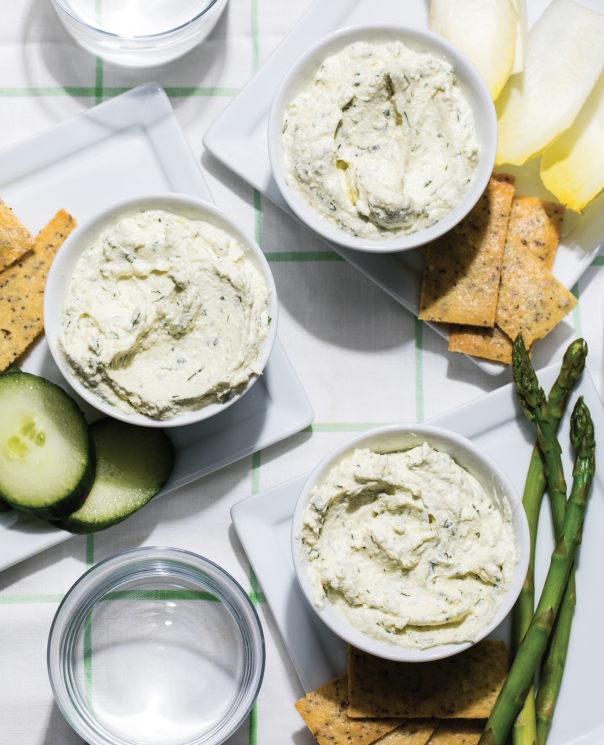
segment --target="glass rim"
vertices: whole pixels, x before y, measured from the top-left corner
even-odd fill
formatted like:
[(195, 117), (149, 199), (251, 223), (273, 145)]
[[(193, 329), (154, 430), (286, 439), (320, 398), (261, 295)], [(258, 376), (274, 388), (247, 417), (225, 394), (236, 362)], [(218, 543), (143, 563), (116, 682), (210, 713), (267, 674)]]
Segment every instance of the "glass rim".
[[(183, 566), (183, 574), (166, 572), (164, 565), (156, 576), (182, 576), (189, 574), (188, 579), (193, 582), (195, 573), (204, 573), (204, 565), (213, 572), (206, 577), (220, 590), (218, 599), (226, 604), (243, 641), (243, 674), (236, 697), (222, 719), (210, 729), (188, 741), (187, 745), (216, 745), (225, 741), (238, 729), (253, 707), (263, 682), (266, 660), (266, 650), (263, 629), (254, 603), (239, 583), (226, 571), (213, 561), (188, 550), (164, 546), (144, 546), (117, 553), (97, 563), (76, 580), (61, 602), (54, 616), (49, 634), (47, 648), (47, 669), (52, 692), (60, 711), (75, 731), (92, 745), (132, 745), (132, 743), (100, 726), (88, 710), (74, 681), (72, 658), (73, 647), (89, 613), (103, 597), (130, 579), (142, 578), (141, 563), (157, 560), (171, 562)], [(103, 575), (109, 562), (115, 563), (114, 571)], [(154, 574), (151, 566), (147, 576)], [(80, 595), (74, 599), (74, 595), (79, 589)], [(238, 611), (237, 617), (233, 615), (233, 609)]]
[(186, 28), (197, 21), (211, 9), (219, 0), (210, 0), (207, 6), (199, 13), (191, 19), (183, 23), (168, 30), (153, 34), (137, 35), (125, 35), (107, 31), (95, 25), (90, 24), (78, 17), (69, 9), (65, 5), (64, 0), (52, 0), (53, 4), (71, 20), (77, 25), (91, 32), (97, 33), (116, 40), (141, 41), (157, 39), (170, 36), (176, 32)]

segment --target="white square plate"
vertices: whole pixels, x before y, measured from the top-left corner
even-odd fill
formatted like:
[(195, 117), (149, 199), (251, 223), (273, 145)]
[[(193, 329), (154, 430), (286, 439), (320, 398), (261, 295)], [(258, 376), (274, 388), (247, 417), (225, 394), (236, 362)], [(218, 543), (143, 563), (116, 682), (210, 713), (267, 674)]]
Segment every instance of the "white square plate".
[[(315, 690), (347, 669), (346, 644), (321, 622), (302, 594), (295, 575), (290, 542), (292, 516), (297, 498), (306, 479), (306, 475), (238, 503), (231, 510), (233, 523), (268, 602), (305, 691)], [(584, 745), (593, 745), (604, 742), (604, 710), (601, 704), (602, 694), (601, 671), (604, 665), (604, 646), (601, 642), (601, 619), (604, 614), (604, 596), (601, 591), (601, 527), (604, 523), (604, 472), (598, 471), (594, 480), (583, 531), (583, 541), (577, 560), (577, 601), (565, 672), (548, 745), (567, 745), (576, 740)], [(469, 438), (482, 448), (502, 466), (521, 496), (535, 439), (535, 428), (527, 421), (517, 402), (513, 384), (509, 384), (469, 404), (430, 420), (431, 424), (452, 430)], [(553, 548), (552, 525), (547, 495), (543, 501), (536, 552), (536, 592), (541, 592)], [(586, 369), (572, 396), (571, 407), (581, 394), (591, 410), (597, 438), (604, 434), (604, 412), (592, 379)], [(559, 430), (567, 482), (571, 483), (572, 463), (569, 438), (570, 405)], [(545, 368), (538, 374), (542, 385), (547, 392), (560, 372), (557, 365)], [(509, 615), (489, 638), (503, 639), (509, 647), (511, 627)]]
[[(43, 134), (0, 153), (0, 193), (33, 235), (62, 207), (81, 221), (104, 206), (120, 198), (139, 193), (171, 191), (188, 194), (213, 203), (211, 195), (164, 92), (158, 84), (151, 83), (129, 91)], [(314, 419), (310, 403), (278, 339), (264, 373), (240, 401), (216, 416), (198, 423), (168, 430), (176, 450), (176, 463), (170, 479), (160, 496), (304, 429)], [(67, 539), (72, 535), (44, 522), (10, 512), (0, 514), (0, 570)], [(17, 362), (23, 370), (45, 377), (64, 388), (76, 399), (90, 422), (101, 416), (72, 390), (56, 367), (43, 335)]]
[[(293, 217), (272, 176), (267, 145), (268, 116), (277, 87), (294, 61), (313, 44), (328, 33), (356, 24), (397, 22), (424, 28), (428, 27), (429, 2), (424, 0), (333, 0), (317, 0), (277, 48), (258, 72), (215, 121), (204, 136), (204, 145), (217, 158)], [(417, 250), (393, 254), (372, 254), (353, 250), (325, 241), (326, 245), (339, 254), (414, 314), (418, 315), (424, 263), (423, 255)], [(554, 275), (568, 288), (572, 288), (590, 264), (604, 241), (604, 196), (600, 196), (581, 216), (569, 211), (565, 217), (563, 232), (553, 268)], [(496, 170), (515, 173), (517, 193), (557, 201), (541, 184), (538, 168), (540, 160), (536, 159), (521, 167), (505, 166)], [(560, 330), (540, 343), (551, 355), (551, 359), (556, 359), (560, 339), (573, 336), (571, 319), (567, 317), (562, 323), (569, 326), (568, 336)], [(529, 28), (551, 0), (527, 0)], [(508, 369), (507, 365), (469, 357), (485, 372), (496, 376)], [(448, 340), (448, 327), (429, 323), (442, 336)]]

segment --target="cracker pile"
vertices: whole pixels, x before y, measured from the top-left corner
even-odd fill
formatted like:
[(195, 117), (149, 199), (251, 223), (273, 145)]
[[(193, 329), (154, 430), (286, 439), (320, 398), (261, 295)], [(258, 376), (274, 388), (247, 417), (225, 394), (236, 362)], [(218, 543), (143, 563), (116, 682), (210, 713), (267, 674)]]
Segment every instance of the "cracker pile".
[(418, 664), (394, 662), (373, 656), (349, 646), (349, 668), (348, 672), (306, 696), (294, 705), (320, 745), (459, 745), (476, 745), (507, 676), (508, 661), (505, 643), (496, 641), (482, 641), (460, 654), (441, 660)]
[(521, 331), (527, 348), (550, 332), (576, 304), (576, 298), (554, 278), (551, 271), (561, 231), (564, 212), (564, 206), (528, 197), (515, 195), (514, 177), (507, 174), (496, 174), (491, 178), (481, 199), (464, 220), (452, 230), (423, 249), (426, 259), (419, 319), (450, 324), (449, 350), (509, 363), (514, 339)]
[(4, 371), (16, 359), (43, 330), (43, 297), (48, 271), (56, 253), (63, 242), (76, 225), (75, 219), (62, 209), (34, 239), (0, 199), (0, 372)]

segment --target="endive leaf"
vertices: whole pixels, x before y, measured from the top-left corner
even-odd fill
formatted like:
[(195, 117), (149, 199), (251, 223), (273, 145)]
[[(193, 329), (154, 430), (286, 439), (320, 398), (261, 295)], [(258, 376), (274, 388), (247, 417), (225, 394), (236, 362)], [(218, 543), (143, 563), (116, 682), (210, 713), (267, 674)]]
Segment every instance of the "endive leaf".
[(599, 79), (571, 127), (565, 132), (543, 153), (541, 163), (541, 177), (545, 186), (563, 203), (579, 213), (604, 187), (604, 72)]
[(526, 47), (527, 39), (527, 11), (526, 0), (512, 0), (518, 17), (516, 33), (516, 44), (514, 62), (511, 72), (512, 75), (523, 71), (525, 64)]
[(559, 135), (570, 127), (604, 68), (604, 16), (571, 0), (553, 0), (529, 32), (524, 73), (511, 77), (496, 104), (499, 126), (499, 142), (496, 164), (509, 163), (519, 166), (539, 154)]
[(468, 56), (482, 76), (494, 100), (498, 97), (511, 72), (515, 56), (518, 18), (513, 0), (432, 0), (430, 16), (430, 29), (446, 38)]

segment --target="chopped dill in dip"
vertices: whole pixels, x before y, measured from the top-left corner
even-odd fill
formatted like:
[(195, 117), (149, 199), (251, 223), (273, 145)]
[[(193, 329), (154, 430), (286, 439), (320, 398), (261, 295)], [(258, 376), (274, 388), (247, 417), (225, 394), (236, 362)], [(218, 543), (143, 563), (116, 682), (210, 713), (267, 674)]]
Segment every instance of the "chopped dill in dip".
[(325, 60), (311, 85), (296, 98), (284, 115), (283, 146), (287, 183), (327, 221), (353, 236), (381, 240), (410, 234), (435, 224), (455, 208), (467, 191), (475, 173), (479, 150), (473, 113), (457, 83), (452, 66), (430, 54), (414, 52), (398, 41), (375, 43), (357, 42)]
[(439, 644), (471, 642), (481, 630), (493, 620), (511, 584), (519, 554), (510, 505), (494, 493), (487, 493), (474, 476), (462, 468), (448, 454), (434, 450), (427, 443), (404, 452), (379, 454), (366, 449), (356, 451), (332, 470), (323, 484), (312, 490), (298, 536), (303, 556), (309, 557), (307, 573), (316, 606), (322, 608), (327, 597), (334, 609), (357, 629), (378, 640), (405, 647), (425, 649)]
[(83, 384), (125, 413), (140, 413), (163, 421), (211, 403), (227, 401), (260, 370), (258, 364), (259, 349), (268, 332), (268, 291), (265, 281), (246, 256), (243, 247), (225, 231), (200, 220), (190, 220), (162, 210), (145, 211), (125, 219), (103, 233), (77, 263), (63, 311), (60, 344), (73, 371)]

